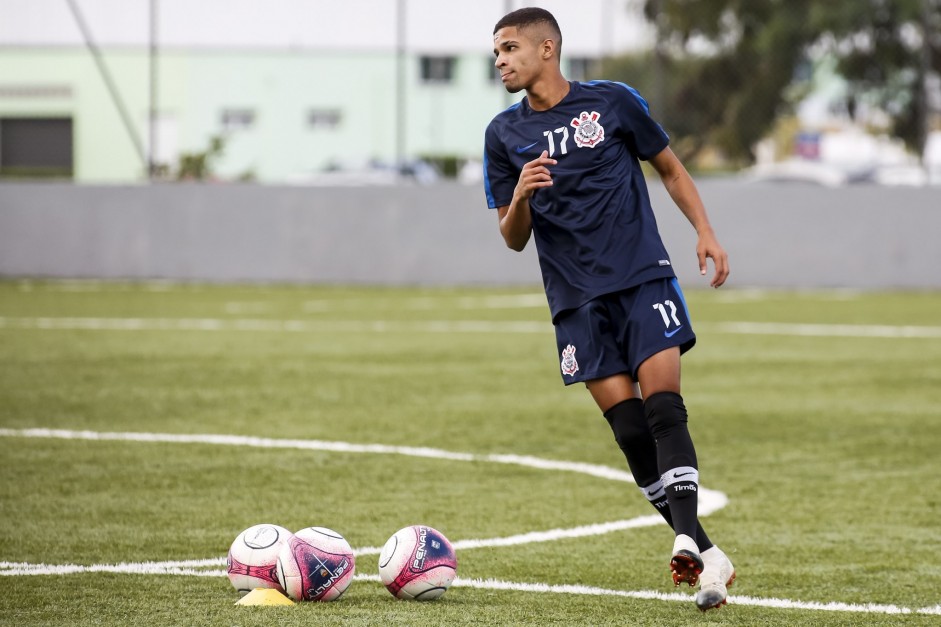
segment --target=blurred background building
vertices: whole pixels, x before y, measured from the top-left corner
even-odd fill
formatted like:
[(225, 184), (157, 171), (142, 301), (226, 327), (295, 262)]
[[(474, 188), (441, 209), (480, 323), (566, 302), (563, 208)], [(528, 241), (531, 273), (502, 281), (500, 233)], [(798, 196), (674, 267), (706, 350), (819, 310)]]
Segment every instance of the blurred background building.
[(153, 179), (253, 180), (264, 183), (369, 184), (399, 180), (403, 172), (421, 183), (445, 176), (478, 177), (483, 130), (494, 114), (517, 99), (502, 88), (490, 55), (492, 26), (506, 11), (535, 4), (553, 11), (564, 29), (563, 72), (571, 79), (611, 78), (638, 87), (674, 139), (673, 147), (692, 168), (720, 172), (743, 171), (767, 178), (801, 178), (832, 186), (860, 180), (899, 184), (941, 183), (941, 35), (941, 0), (862, 0), (856, 5), (815, 0), (733, 2), (729, 0), (545, 0), (539, 3), (520, 0), (347, 0), (341, 3), (307, 0), (0, 0), (0, 178), (51, 177), (86, 183), (142, 182)]
[[(493, 66), (491, 33), (496, 19), (522, 3), (505, 0), (455, 2), (436, 0), (346, 0), (342, 2), (287, 0), (0, 0), (0, 123), (4, 173), (33, 173), (45, 169), (85, 182), (135, 181), (145, 178), (152, 160), (161, 173), (188, 167), (197, 178), (210, 163), (215, 176), (227, 179), (244, 177), (264, 182), (308, 181), (327, 168), (357, 169), (371, 164), (375, 177), (384, 174), (377, 165), (432, 160), (451, 171), (481, 154), (483, 130), (493, 115), (511, 102)], [(602, 56), (650, 47), (652, 33), (635, 2), (632, 10), (613, 0), (585, 0), (575, 3), (557, 0), (544, 3), (565, 25), (565, 70), (572, 78), (586, 78)]]

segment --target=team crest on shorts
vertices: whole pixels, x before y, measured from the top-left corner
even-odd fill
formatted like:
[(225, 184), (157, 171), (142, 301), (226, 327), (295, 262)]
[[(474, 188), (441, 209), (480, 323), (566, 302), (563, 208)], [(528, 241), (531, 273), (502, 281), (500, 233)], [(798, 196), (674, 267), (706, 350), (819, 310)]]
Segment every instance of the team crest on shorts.
[(579, 117), (573, 118), (570, 124), (576, 129), (574, 137), (575, 142), (578, 147), (586, 147), (593, 148), (604, 140), (604, 129), (598, 121), (601, 115), (594, 111), (589, 114), (588, 112), (582, 112)]
[(570, 344), (562, 351), (561, 370), (563, 375), (573, 376), (578, 370), (578, 364), (575, 357), (576, 348)]

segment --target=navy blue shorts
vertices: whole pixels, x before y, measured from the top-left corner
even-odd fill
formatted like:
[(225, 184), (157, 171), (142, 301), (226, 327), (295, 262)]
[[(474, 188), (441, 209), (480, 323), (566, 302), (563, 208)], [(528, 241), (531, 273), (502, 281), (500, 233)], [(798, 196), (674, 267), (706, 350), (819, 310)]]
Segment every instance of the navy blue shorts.
[(636, 381), (638, 368), (649, 357), (668, 348), (679, 346), (682, 354), (692, 348), (696, 341), (684, 297), (676, 278), (655, 280), (620, 292), (600, 296), (575, 309), (564, 312), (556, 319), (555, 328), (563, 381), (566, 385), (625, 373)]

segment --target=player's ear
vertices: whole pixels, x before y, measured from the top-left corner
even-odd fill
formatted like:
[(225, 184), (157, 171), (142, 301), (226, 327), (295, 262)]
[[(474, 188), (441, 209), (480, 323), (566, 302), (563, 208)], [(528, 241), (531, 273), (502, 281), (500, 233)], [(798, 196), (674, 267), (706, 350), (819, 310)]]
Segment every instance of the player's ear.
[(555, 52), (555, 41), (551, 39), (547, 39), (542, 42), (542, 55), (543, 59), (547, 60), (553, 56)]

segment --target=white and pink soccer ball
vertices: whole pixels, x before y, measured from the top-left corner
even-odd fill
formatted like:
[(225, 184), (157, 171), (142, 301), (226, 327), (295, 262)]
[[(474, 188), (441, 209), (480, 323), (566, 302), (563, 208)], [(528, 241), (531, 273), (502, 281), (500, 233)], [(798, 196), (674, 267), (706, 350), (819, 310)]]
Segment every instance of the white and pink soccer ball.
[(309, 527), (296, 532), (289, 541), (283, 545), (277, 558), (277, 579), (286, 595), (295, 601), (334, 601), (342, 595), (352, 582), (355, 570), (355, 560), (352, 549), (342, 535), (330, 529), (322, 527)]
[(391, 536), (382, 549), (379, 559), (379, 572), (381, 580), (391, 594), (401, 599), (424, 601), (438, 598), (446, 592), (456, 576), (457, 562), (454, 550), (447, 538), (439, 531), (427, 526), (415, 525), (401, 529)]
[(284, 592), (276, 576), (277, 561), (281, 548), (289, 541), (293, 534), (285, 528), (274, 524), (258, 524), (242, 531), (232, 543), (227, 558), (227, 575), (234, 588), (243, 596), (252, 590), (258, 588), (272, 588)]

